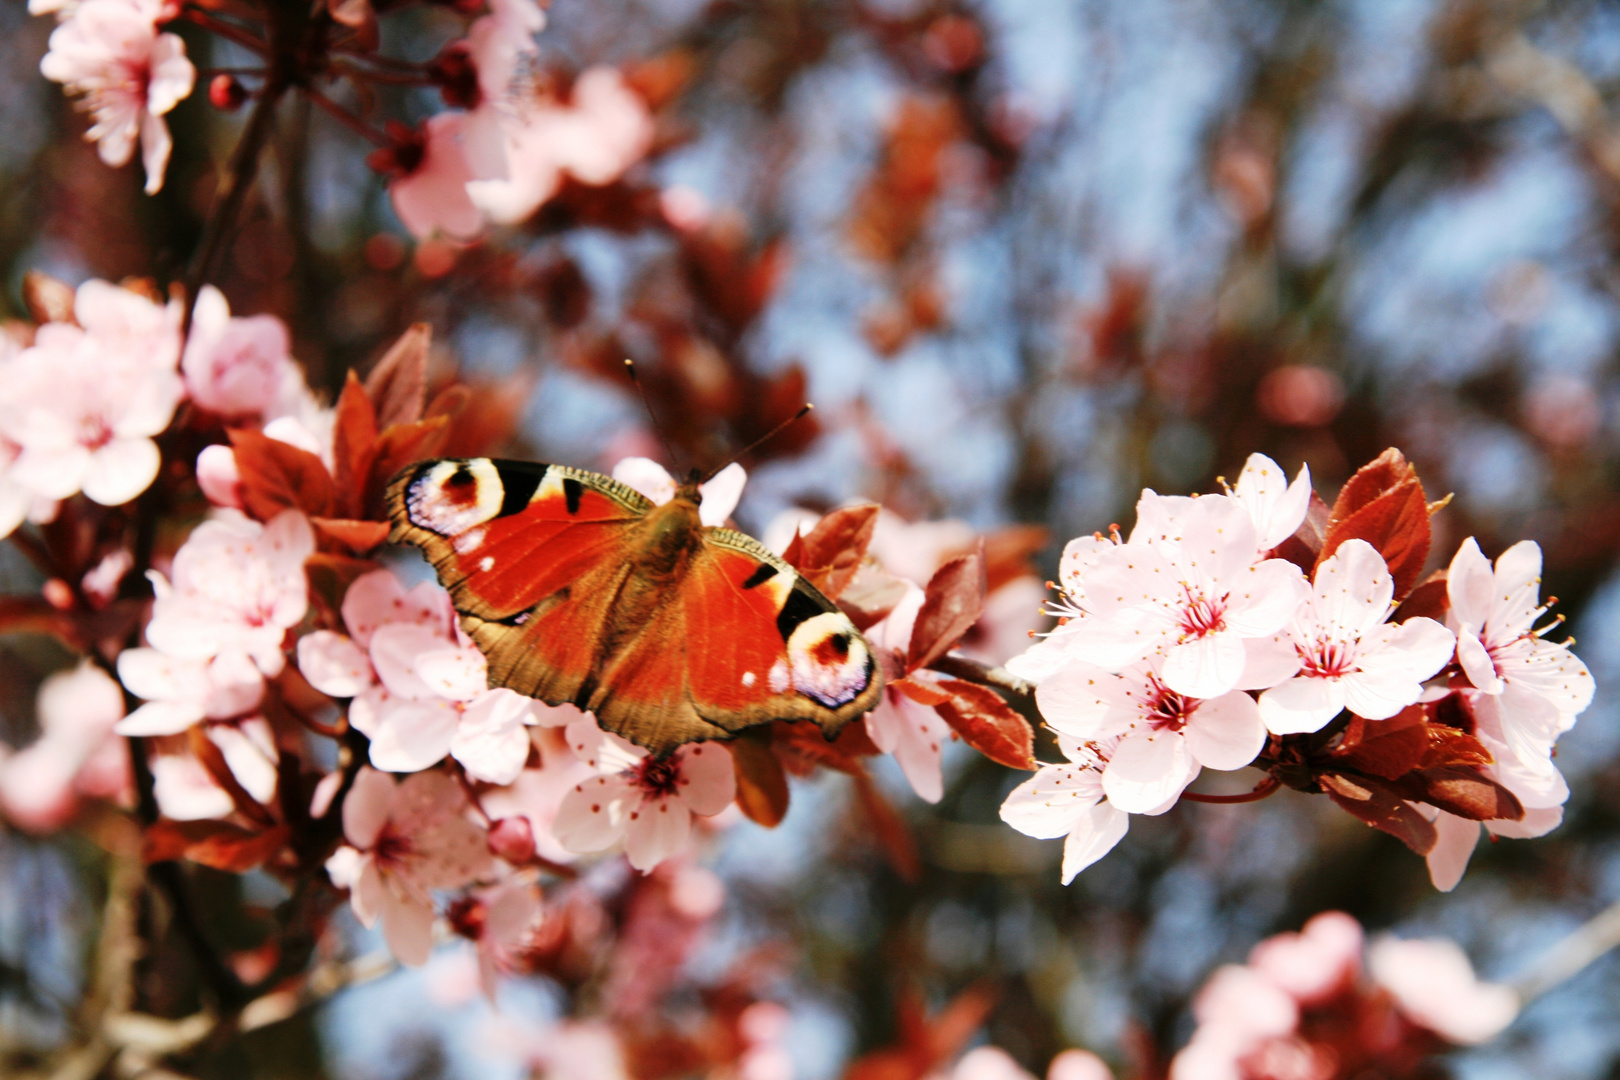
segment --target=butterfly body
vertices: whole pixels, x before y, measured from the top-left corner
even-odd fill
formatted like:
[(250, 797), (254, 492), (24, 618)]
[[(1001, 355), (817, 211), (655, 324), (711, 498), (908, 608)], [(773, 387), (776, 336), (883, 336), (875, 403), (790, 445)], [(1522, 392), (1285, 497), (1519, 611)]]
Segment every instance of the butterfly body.
[(572, 703), (595, 714), (601, 726), (661, 754), (689, 741), (728, 738), (748, 727), (778, 719), (811, 720), (830, 737), (880, 699), (881, 679), (874, 656), (849, 619), (783, 561), (743, 533), (703, 525), (697, 484), (682, 485), (661, 506), (609, 477), (561, 466), (487, 459), (444, 459), (411, 465), (390, 483), (388, 499), (396, 539), (421, 546), (451, 595), (465, 630), (488, 659), (490, 686), (504, 686), (553, 704)]

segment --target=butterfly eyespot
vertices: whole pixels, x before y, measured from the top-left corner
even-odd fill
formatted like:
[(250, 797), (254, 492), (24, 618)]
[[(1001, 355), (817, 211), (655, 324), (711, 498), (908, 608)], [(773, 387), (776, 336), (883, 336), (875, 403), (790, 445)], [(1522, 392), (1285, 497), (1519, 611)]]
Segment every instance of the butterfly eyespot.
[(504, 491), (500, 475), (494, 464), (485, 458), (469, 461), (439, 461), (425, 468), (408, 484), (405, 493), (406, 512), (412, 524), (444, 536), (457, 537), (500, 514), (504, 498)]
[(871, 682), (873, 662), (870, 653), (846, 616), (838, 612), (824, 612), (801, 622), (790, 636), (787, 645), (792, 687), (800, 693), (828, 707), (836, 708), (855, 699)]

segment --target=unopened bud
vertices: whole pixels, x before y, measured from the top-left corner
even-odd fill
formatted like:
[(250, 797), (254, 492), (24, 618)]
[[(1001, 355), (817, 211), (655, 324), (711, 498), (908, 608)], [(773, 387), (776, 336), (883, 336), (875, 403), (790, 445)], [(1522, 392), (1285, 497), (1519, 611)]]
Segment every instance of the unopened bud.
[(217, 108), (227, 111), (233, 111), (241, 106), (248, 98), (248, 91), (235, 76), (228, 74), (217, 74), (210, 82), (208, 92), (210, 102)]
[(44, 599), (54, 608), (63, 611), (71, 610), (75, 604), (75, 598), (71, 586), (61, 578), (51, 578), (44, 583), (42, 590)]
[(494, 824), (488, 835), (488, 848), (491, 853), (510, 864), (518, 866), (525, 865), (533, 859), (536, 849), (532, 828), (526, 817), (516, 816), (502, 819)]

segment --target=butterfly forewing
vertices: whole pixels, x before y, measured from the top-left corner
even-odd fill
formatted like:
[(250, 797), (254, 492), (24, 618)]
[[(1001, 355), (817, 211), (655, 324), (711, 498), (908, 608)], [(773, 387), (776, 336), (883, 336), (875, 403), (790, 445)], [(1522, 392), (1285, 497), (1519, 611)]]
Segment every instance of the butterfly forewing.
[(773, 719), (812, 720), (830, 735), (877, 702), (882, 680), (865, 642), (838, 609), (766, 548), (738, 532), (701, 527), (692, 500), (655, 507), (641, 495), (610, 478), (561, 466), (483, 459), (449, 459), (412, 465), (388, 489), (395, 539), (421, 546), (446, 586), (468, 632), (489, 660), (490, 681), (554, 704), (573, 703), (594, 712), (602, 726), (662, 754), (687, 741), (720, 738)]

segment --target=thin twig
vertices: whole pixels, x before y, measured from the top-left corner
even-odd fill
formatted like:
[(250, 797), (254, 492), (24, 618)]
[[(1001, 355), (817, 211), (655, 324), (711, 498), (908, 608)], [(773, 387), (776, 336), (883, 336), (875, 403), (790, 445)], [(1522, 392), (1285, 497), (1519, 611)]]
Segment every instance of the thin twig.
[(351, 130), (378, 145), (385, 147), (392, 145), (392, 140), (385, 134), (377, 130), (317, 90), (311, 88), (306, 91), (306, 96), (317, 105)]
[(1620, 902), (1613, 904), (1555, 945), (1536, 962), (1528, 972), (1513, 981), (1512, 986), (1524, 1006), (1528, 1004), (1569, 979), (1606, 954), (1620, 945)]
[(966, 681), (990, 687), (1033, 707), (1035, 689), (1034, 685), (1014, 675), (1003, 668), (987, 664), (956, 653), (947, 653), (929, 665), (929, 669)]
[(1275, 777), (1267, 776), (1252, 791), (1230, 795), (1220, 795), (1199, 793), (1188, 791), (1182, 792), (1182, 798), (1197, 802), (1212, 804), (1239, 804), (1260, 801), (1280, 789), (1281, 783)]
[(268, 55), (270, 48), (269, 43), (255, 36), (249, 31), (232, 23), (195, 8), (188, 8), (182, 13), (182, 17), (198, 25), (209, 32), (224, 38), (261, 56)]

